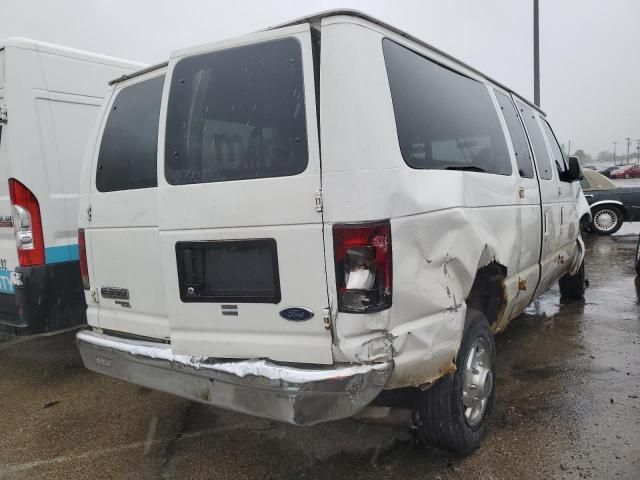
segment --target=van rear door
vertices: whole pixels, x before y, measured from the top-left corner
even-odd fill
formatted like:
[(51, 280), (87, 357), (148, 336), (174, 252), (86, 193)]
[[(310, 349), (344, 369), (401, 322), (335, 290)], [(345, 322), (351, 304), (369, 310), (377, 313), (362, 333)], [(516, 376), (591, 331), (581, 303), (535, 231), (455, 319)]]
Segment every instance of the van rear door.
[(87, 314), (89, 323), (104, 329), (167, 340), (170, 334), (164, 297), (163, 274), (158, 232), (157, 197), (157, 146), (160, 105), (165, 75), (155, 72), (140, 77), (116, 88), (108, 106), (94, 154), (88, 207), (85, 220), (80, 223), (85, 226), (85, 240), (92, 293), (87, 300), (89, 307)]
[(332, 336), (324, 321), (324, 311), (328, 306), (320, 190), (321, 184), (314, 71), (314, 45), (309, 25), (305, 24), (246, 36), (241, 39), (194, 49), (171, 58), (167, 82), (170, 90), (164, 101), (160, 136), (164, 137), (164, 171), (160, 177), (159, 200), (160, 227), (173, 350), (180, 354), (242, 358), (266, 357), (275, 360), (325, 364), (332, 362)]

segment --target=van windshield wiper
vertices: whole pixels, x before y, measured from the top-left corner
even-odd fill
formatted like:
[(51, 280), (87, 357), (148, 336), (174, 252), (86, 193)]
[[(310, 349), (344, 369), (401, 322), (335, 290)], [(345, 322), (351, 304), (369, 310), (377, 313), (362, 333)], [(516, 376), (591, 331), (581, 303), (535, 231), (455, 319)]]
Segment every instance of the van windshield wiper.
[(448, 166), (444, 168), (447, 170), (453, 170), (466, 171), (481, 172), (485, 172), (487, 171), (479, 167), (471, 165), (459, 165), (457, 166)]

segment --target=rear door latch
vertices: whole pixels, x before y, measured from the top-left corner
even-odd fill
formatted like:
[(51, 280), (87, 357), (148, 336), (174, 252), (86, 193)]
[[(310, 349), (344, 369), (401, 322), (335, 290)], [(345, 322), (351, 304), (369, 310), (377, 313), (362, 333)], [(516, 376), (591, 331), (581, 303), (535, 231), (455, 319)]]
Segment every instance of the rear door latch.
[(317, 212), (322, 212), (323, 210), (323, 206), (322, 191), (320, 190), (316, 190), (315, 195), (315, 208)]
[(93, 302), (94, 303), (98, 304), (99, 302), (99, 297), (97, 289), (91, 289), (90, 292), (91, 299)]

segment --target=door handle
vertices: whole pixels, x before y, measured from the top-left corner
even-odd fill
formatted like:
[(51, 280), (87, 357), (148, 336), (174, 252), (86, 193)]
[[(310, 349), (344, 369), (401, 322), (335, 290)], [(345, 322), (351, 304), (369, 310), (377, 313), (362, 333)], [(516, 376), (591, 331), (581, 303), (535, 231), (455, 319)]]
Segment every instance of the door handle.
[(544, 212), (543, 225), (543, 229), (544, 237), (546, 238), (548, 235), (548, 222), (549, 212), (547, 211)]
[(592, 194), (585, 194), (585, 196), (584, 194), (585, 198), (593, 198), (594, 195)]

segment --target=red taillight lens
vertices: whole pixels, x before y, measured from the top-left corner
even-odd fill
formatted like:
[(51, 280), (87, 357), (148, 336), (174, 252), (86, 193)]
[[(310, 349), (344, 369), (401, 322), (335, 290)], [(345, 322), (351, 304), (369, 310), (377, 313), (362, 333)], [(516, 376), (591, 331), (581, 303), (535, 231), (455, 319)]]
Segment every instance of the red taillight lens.
[(83, 286), (85, 290), (90, 290), (90, 285), (88, 269), (86, 250), (85, 232), (84, 229), (78, 229), (78, 236), (79, 258)]
[(43, 234), (40, 210), (38, 202), (34, 194), (20, 182), (14, 179), (9, 179), (9, 188), (12, 207), (12, 218), (17, 247), (19, 262), (20, 266), (33, 266), (45, 264), (45, 256)]
[(361, 313), (382, 310), (391, 307), (392, 293), (392, 252), (390, 223), (386, 221), (377, 223), (353, 225), (335, 225), (333, 229), (335, 264), (338, 299), (338, 310), (342, 312)]

